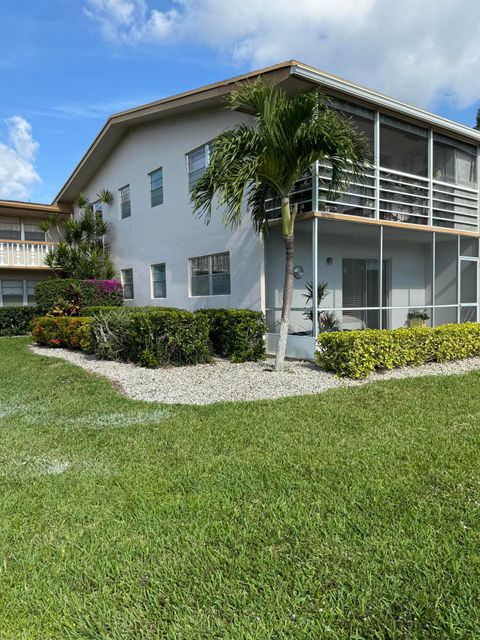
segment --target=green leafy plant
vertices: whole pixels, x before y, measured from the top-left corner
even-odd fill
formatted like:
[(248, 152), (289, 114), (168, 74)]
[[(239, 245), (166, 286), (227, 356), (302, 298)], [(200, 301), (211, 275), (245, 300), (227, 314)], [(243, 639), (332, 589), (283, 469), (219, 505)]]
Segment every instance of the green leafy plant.
[[(65, 224), (61, 241), (45, 256), (45, 265), (57, 270), (58, 275), (63, 278), (96, 279), (112, 279), (115, 274), (115, 268), (110, 257), (110, 248), (106, 239), (112, 226), (102, 218), (101, 213), (94, 211), (86, 196), (81, 193), (75, 202), (81, 213), (78, 218), (68, 220)], [(42, 224), (42, 229), (48, 233), (50, 228), (54, 225), (59, 230), (57, 218), (51, 216)], [(102, 190), (98, 195), (99, 200), (105, 204), (110, 204), (112, 200), (112, 194), (106, 190)]]
[(39, 314), (37, 307), (33, 306), (14, 306), (10, 307), (0, 307), (0, 336), (6, 336), (25, 335), (30, 332), (31, 321)]
[(425, 309), (422, 310), (418, 309), (413, 309), (408, 312), (407, 316), (407, 320), (417, 319), (420, 320), (426, 321), (430, 319), (430, 317)]
[(211, 348), (209, 338), (209, 322), (207, 316), (177, 309), (151, 307), (149, 308), (132, 308), (95, 314), (91, 319), (91, 336), (93, 352), (100, 357), (126, 361), (148, 367), (171, 365), (175, 366), (211, 362)]
[[(324, 300), (328, 293), (328, 282), (322, 282), (317, 284), (317, 308), (322, 304), (320, 303)], [(310, 281), (305, 284), (306, 293), (302, 294), (306, 301), (306, 305), (308, 305), (312, 302), (313, 294), (313, 283)], [(302, 314), (312, 322), (313, 322), (313, 311), (312, 307), (307, 307)]]
[[(83, 307), (100, 306), (123, 306), (123, 289), (121, 283), (117, 280), (85, 280), (52, 278), (38, 283), (35, 288), (35, 294), (37, 305), (44, 315), (51, 312), (55, 307), (59, 311), (54, 315), (82, 315)], [(79, 308), (77, 313), (63, 313), (62, 310), (72, 302)], [(72, 291), (77, 293), (72, 296)]]
[(213, 351), (217, 356), (229, 359), (234, 362), (256, 361), (265, 358), (265, 337), (266, 329), (265, 318), (261, 312), (245, 309), (201, 309), (195, 312), (207, 317), (209, 324), (209, 336)]
[(64, 290), (64, 294), (57, 299), (48, 314), (52, 316), (78, 316), (80, 311), (83, 297), (83, 292), (80, 283), (69, 281)]
[(402, 328), (391, 330), (360, 330), (321, 334), (318, 338), (316, 361), (319, 366), (338, 375), (353, 378), (364, 378), (375, 370), (386, 370), (406, 366), (418, 365), (428, 362), (441, 362), (471, 357), (480, 355), (480, 324), (472, 323), (464, 324), (448, 324), (433, 328), (423, 327)]
[[(323, 310), (325, 311), (318, 311), (318, 327), (320, 331), (337, 331), (340, 327), (339, 321), (336, 315), (333, 311)], [(317, 285), (317, 307), (321, 306), (321, 302), (325, 299), (328, 293), (328, 283), (322, 282)], [(305, 286), (306, 293), (302, 294), (306, 299), (306, 303), (307, 305), (311, 303), (313, 296), (313, 282), (307, 282)], [(303, 315), (313, 322), (313, 311), (312, 307), (307, 307), (304, 312)]]
[(253, 114), (255, 121), (252, 125), (243, 123), (221, 133), (212, 141), (209, 165), (193, 189), (191, 196), (194, 212), (209, 222), (214, 199), (223, 210), (223, 223), (235, 227), (241, 222), (242, 206), (245, 197), (255, 230), (264, 232), (268, 230), (269, 216), (266, 209), (266, 199), (277, 198), (280, 204), (282, 230), (285, 247), (285, 266), (283, 300), (275, 369), (283, 369), (293, 291), (294, 273), (294, 245), (295, 223), (298, 207), (290, 198), (295, 183), (309, 173), (317, 159), (328, 163), (332, 170), (328, 190), (333, 193), (344, 190), (350, 178), (360, 177), (370, 158), (366, 139), (340, 114), (329, 106), (328, 99), (316, 91), (288, 96), (283, 89), (259, 81), (240, 86), (229, 95), (228, 106), (232, 109), (242, 109)]
[(80, 349), (86, 351), (90, 351), (90, 334), (89, 330), (90, 318), (68, 317), (57, 317), (48, 316), (35, 318), (32, 322), (32, 335), (35, 341), (39, 344), (53, 348), (63, 347), (73, 349)]
[(340, 328), (340, 323), (335, 313), (336, 312), (326, 310), (319, 313), (319, 331), (338, 331)]

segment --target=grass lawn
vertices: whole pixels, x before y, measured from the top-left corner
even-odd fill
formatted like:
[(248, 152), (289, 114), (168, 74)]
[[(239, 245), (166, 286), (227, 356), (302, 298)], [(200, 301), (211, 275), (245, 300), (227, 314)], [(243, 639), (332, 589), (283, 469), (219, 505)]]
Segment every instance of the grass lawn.
[(105, 382), (59, 360), (39, 357), (27, 352), (28, 339), (0, 339), (0, 640), (242, 639), (444, 639), (480, 638), (480, 374), (441, 378), (421, 378), (332, 391), (322, 395), (276, 401), (183, 408), (127, 401)]

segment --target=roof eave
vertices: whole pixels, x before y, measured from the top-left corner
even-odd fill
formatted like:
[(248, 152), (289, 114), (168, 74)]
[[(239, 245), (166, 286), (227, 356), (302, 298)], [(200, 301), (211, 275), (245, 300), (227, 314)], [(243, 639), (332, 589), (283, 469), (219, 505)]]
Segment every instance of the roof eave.
[(292, 62), (291, 74), (298, 78), (316, 83), (329, 89), (361, 100), (379, 108), (394, 112), (424, 123), (458, 135), (469, 140), (474, 143), (480, 143), (480, 132), (467, 126), (429, 112), (425, 110), (348, 81), (344, 79), (321, 71), (298, 62)]

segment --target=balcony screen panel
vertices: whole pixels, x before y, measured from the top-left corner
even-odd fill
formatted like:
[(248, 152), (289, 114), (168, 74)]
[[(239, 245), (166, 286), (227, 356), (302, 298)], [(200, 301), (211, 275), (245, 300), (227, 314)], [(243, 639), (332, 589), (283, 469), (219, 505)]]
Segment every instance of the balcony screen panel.
[(479, 256), (479, 242), (478, 238), (462, 236), (460, 239), (460, 253), (462, 256), (477, 257)]
[(412, 224), (428, 224), (429, 202), (429, 193), (428, 182), (422, 180), (401, 175), (391, 171), (382, 170), (380, 172), (380, 218), (384, 220), (394, 221)]
[(435, 134), (433, 145), (433, 175), (434, 179), (439, 181), (462, 185), (472, 188), (476, 187), (477, 183), (477, 152), (476, 147), (441, 135)]
[(339, 100), (333, 100), (330, 106), (337, 110), (348, 120), (352, 127), (365, 136), (368, 142), (369, 149), (373, 158), (374, 142), (374, 112), (361, 106)]
[[(457, 236), (441, 233), (437, 233), (435, 239), (435, 305), (457, 305), (457, 273), (458, 269), (457, 250), (458, 241)], [(445, 317), (450, 317), (447, 313)]]
[(460, 323), (473, 322), (477, 322), (477, 306), (475, 305), (473, 306), (462, 306), (460, 310)]
[[(312, 211), (312, 175), (311, 170), (308, 170), (300, 180), (296, 182), (290, 196), (291, 205), (297, 205), (297, 209), (298, 213), (303, 213)], [(279, 197), (272, 197), (266, 199), (265, 205), (268, 218), (273, 219), (280, 217), (281, 213), (280, 209), (281, 203)]]
[(428, 133), (425, 129), (382, 115), (380, 121), (380, 163), (382, 167), (406, 173), (427, 177), (428, 173)]
[(374, 217), (375, 207), (375, 183), (373, 175), (368, 173), (359, 177), (351, 176), (350, 181), (345, 185), (344, 190), (334, 193), (330, 192), (329, 188), (330, 184), (331, 170), (327, 165), (319, 165), (319, 210), (332, 213), (341, 213), (347, 215), (355, 215), (363, 217)]

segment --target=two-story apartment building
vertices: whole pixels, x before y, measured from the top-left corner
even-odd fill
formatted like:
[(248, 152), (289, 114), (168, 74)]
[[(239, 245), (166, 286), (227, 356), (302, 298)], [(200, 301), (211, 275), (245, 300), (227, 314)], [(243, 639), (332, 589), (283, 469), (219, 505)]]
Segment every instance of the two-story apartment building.
[(41, 229), (41, 222), (53, 214), (57, 214), (61, 218), (67, 219), (72, 211), (72, 207), (29, 203), (13, 201), (0, 201), (0, 306), (13, 306), (34, 304), (34, 290), (37, 282), (51, 275), (51, 270), (45, 266), (44, 259), (47, 254), (59, 239), (57, 231), (54, 227), (48, 235)]
[[(366, 327), (384, 328), (404, 326), (411, 310), (426, 310), (430, 325), (479, 319), (479, 132), (292, 60), (260, 71), (161, 100), (110, 117), (52, 204), (67, 211), (81, 191), (94, 203), (100, 190), (106, 187), (114, 196), (111, 206), (103, 206), (103, 216), (112, 223), (112, 253), (123, 281), (127, 303), (176, 306), (191, 309), (209, 306), (262, 308), (267, 314), (269, 348), (274, 349), (282, 296), (284, 254), (276, 202), (270, 202), (271, 229), (265, 240), (254, 233), (247, 214), (239, 230), (225, 229), (220, 211), (208, 226), (191, 215), (190, 191), (209, 161), (209, 143), (217, 133), (240, 122), (253, 123), (251, 114), (225, 110), (225, 96), (240, 82), (247, 82), (259, 76), (291, 93), (318, 89), (331, 96), (332, 106), (346, 115), (368, 138), (374, 162), (362, 180), (352, 180), (346, 192), (333, 201), (328, 194), (329, 167), (319, 163), (298, 183), (295, 193), (301, 212), (297, 221), (295, 288), (288, 349), (288, 355), (312, 357), (316, 333), (332, 325), (342, 330)], [(305, 313), (306, 284), (311, 283), (314, 291), (312, 321)], [(326, 293), (320, 301), (315, 294), (321, 283)]]

